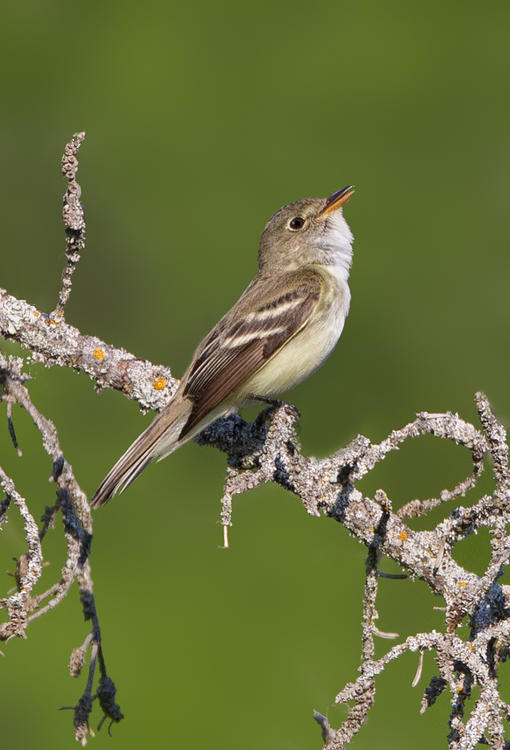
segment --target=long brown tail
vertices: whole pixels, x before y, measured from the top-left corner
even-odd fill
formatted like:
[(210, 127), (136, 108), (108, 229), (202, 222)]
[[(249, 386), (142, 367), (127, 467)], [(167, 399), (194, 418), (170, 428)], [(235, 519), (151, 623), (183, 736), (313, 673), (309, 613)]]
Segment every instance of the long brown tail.
[(115, 495), (124, 491), (140, 474), (146, 467), (160, 456), (169, 454), (187, 440), (179, 441), (179, 436), (191, 412), (191, 403), (186, 399), (179, 398), (167, 406), (139, 436), (115, 464), (99, 486), (91, 500), (91, 507), (96, 508), (104, 504)]

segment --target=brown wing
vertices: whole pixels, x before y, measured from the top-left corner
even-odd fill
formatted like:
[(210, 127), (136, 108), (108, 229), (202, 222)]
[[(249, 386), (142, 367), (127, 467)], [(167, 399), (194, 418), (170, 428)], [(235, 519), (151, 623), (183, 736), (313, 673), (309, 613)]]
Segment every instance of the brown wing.
[[(319, 298), (321, 286), (320, 277), (314, 273), (305, 281), (302, 273), (295, 276), (297, 283), (293, 284), (294, 274), (289, 276), (285, 284), (259, 280), (257, 284), (249, 287), (236, 305), (202, 342), (187, 374), (183, 394), (192, 397), (194, 404), (190, 416), (181, 433), (181, 439), (199, 423), (202, 419), (259, 370), (285, 344), (300, 330), (305, 326)], [(260, 304), (252, 305), (255, 296)], [(282, 287), (288, 290), (282, 294)]]

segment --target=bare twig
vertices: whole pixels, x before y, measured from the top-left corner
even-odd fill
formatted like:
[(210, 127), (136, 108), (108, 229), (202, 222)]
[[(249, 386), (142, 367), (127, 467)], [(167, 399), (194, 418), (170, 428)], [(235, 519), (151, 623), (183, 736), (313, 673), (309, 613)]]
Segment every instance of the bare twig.
[(423, 667), (424, 657), (424, 652), (420, 651), (418, 666), (415, 675), (411, 684), (413, 688), (417, 686), (421, 679)]

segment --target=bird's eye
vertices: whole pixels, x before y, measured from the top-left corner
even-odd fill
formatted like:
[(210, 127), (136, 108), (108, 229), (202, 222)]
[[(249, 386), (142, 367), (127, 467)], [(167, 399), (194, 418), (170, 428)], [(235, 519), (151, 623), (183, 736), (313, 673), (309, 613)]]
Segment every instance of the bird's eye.
[(297, 216), (290, 220), (288, 227), (293, 230), (298, 230), (302, 228), (305, 224), (305, 220), (301, 216)]

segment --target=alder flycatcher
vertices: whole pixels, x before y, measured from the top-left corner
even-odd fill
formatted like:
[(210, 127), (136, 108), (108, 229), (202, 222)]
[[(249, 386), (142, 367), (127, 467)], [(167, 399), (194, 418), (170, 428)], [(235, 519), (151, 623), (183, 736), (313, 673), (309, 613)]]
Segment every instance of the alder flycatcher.
[(113, 467), (98, 488), (91, 501), (93, 508), (105, 504), (111, 497), (127, 488), (150, 463), (164, 458), (204, 429), (216, 419), (252, 401), (270, 399), (301, 382), (319, 367), (331, 353), (342, 331), (350, 302), (348, 279), (352, 256), (352, 233), (343, 217), (342, 208), (355, 191), (349, 185), (325, 199), (305, 199), (285, 206), (272, 216), (261, 235), (258, 273), (239, 299), (199, 344), (172, 400), (133, 443)]

